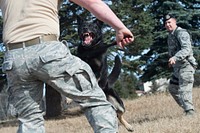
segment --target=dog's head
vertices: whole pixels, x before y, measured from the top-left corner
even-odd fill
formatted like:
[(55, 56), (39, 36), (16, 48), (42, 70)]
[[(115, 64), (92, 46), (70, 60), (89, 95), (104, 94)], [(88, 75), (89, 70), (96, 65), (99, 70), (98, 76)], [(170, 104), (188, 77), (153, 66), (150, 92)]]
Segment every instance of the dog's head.
[(78, 26), (78, 34), (80, 37), (81, 41), (81, 45), (83, 46), (90, 47), (95, 45), (99, 43), (98, 42), (102, 40), (102, 28), (103, 22), (99, 20), (97, 20), (97, 19), (92, 22), (89, 22), (84, 20), (79, 17), (77, 18)]

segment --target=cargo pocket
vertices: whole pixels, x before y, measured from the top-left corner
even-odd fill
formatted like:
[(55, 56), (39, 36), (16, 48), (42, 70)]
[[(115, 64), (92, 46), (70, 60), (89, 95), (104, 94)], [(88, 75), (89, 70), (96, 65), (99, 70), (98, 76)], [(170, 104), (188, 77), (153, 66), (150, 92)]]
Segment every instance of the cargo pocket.
[[(90, 87), (94, 86), (93, 83), (94, 81), (91, 79), (96, 77), (94, 77), (94, 74), (92, 74), (92, 70), (91, 69), (88, 65), (89, 64), (87, 64), (78, 58), (73, 56), (70, 56), (73, 58), (70, 58), (70, 62), (72, 62), (68, 65), (67, 65), (65, 70), (71, 77), (75, 78), (78, 82), (77, 84), (81, 85), (79, 86), (92, 86)], [(82, 87), (84, 88), (86, 87)]]
[(71, 65), (66, 66), (65, 72), (66, 71), (70, 76), (74, 76), (73, 75), (80, 72), (80, 65), (76, 64), (78, 65), (71, 66)]
[(193, 71), (182, 71), (180, 74), (180, 76), (182, 80), (182, 81), (184, 84), (193, 83), (194, 81)]
[(88, 91), (92, 90), (93, 86), (92, 82), (89, 75), (85, 70), (79, 69), (80, 70), (76, 71), (72, 77), (74, 81), (77, 88), (78, 89), (83, 92), (84, 91)]
[(13, 61), (11, 60), (6, 60), (8, 61), (4, 61), (2, 65), (2, 72), (6, 73), (4, 72), (8, 71), (12, 70), (13, 66)]

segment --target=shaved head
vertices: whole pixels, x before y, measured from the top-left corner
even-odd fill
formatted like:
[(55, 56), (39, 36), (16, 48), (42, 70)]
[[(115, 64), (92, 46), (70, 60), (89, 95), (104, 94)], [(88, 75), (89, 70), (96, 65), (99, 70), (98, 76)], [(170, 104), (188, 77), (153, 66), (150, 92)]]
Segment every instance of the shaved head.
[(171, 18), (165, 21), (165, 28), (170, 32), (174, 31), (176, 28), (177, 27), (176, 20), (175, 18)]

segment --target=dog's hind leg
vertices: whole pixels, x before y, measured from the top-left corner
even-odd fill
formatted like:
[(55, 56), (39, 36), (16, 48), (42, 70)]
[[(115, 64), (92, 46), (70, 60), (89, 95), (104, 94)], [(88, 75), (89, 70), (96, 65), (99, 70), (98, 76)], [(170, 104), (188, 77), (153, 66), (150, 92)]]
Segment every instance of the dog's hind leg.
[[(129, 132), (133, 132), (134, 130), (132, 126), (124, 119), (123, 115), (125, 111), (125, 108), (122, 101), (118, 96), (119, 95), (115, 95), (117, 94), (113, 92), (115, 92), (114, 90), (110, 88), (109, 91), (107, 89), (106, 93), (107, 91), (107, 100), (111, 103), (112, 103), (115, 108), (116, 108), (117, 116), (119, 120), (122, 124)], [(108, 95), (109, 92), (110, 95)]]
[(133, 125), (131, 125), (124, 119), (123, 114), (122, 112), (117, 112), (117, 116), (119, 120), (122, 124), (129, 132), (133, 132), (134, 130), (132, 126)]

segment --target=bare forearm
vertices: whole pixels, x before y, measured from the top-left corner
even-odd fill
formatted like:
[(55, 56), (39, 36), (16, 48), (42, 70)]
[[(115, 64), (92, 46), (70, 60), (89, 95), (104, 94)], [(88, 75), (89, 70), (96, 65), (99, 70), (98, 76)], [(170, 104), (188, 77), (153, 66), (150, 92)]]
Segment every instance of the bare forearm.
[(85, 8), (93, 14), (100, 20), (106, 23), (112, 27), (116, 30), (122, 29), (126, 27), (125, 26), (113, 12), (103, 1), (99, 0), (70, 0), (73, 2), (79, 5), (84, 7)]

